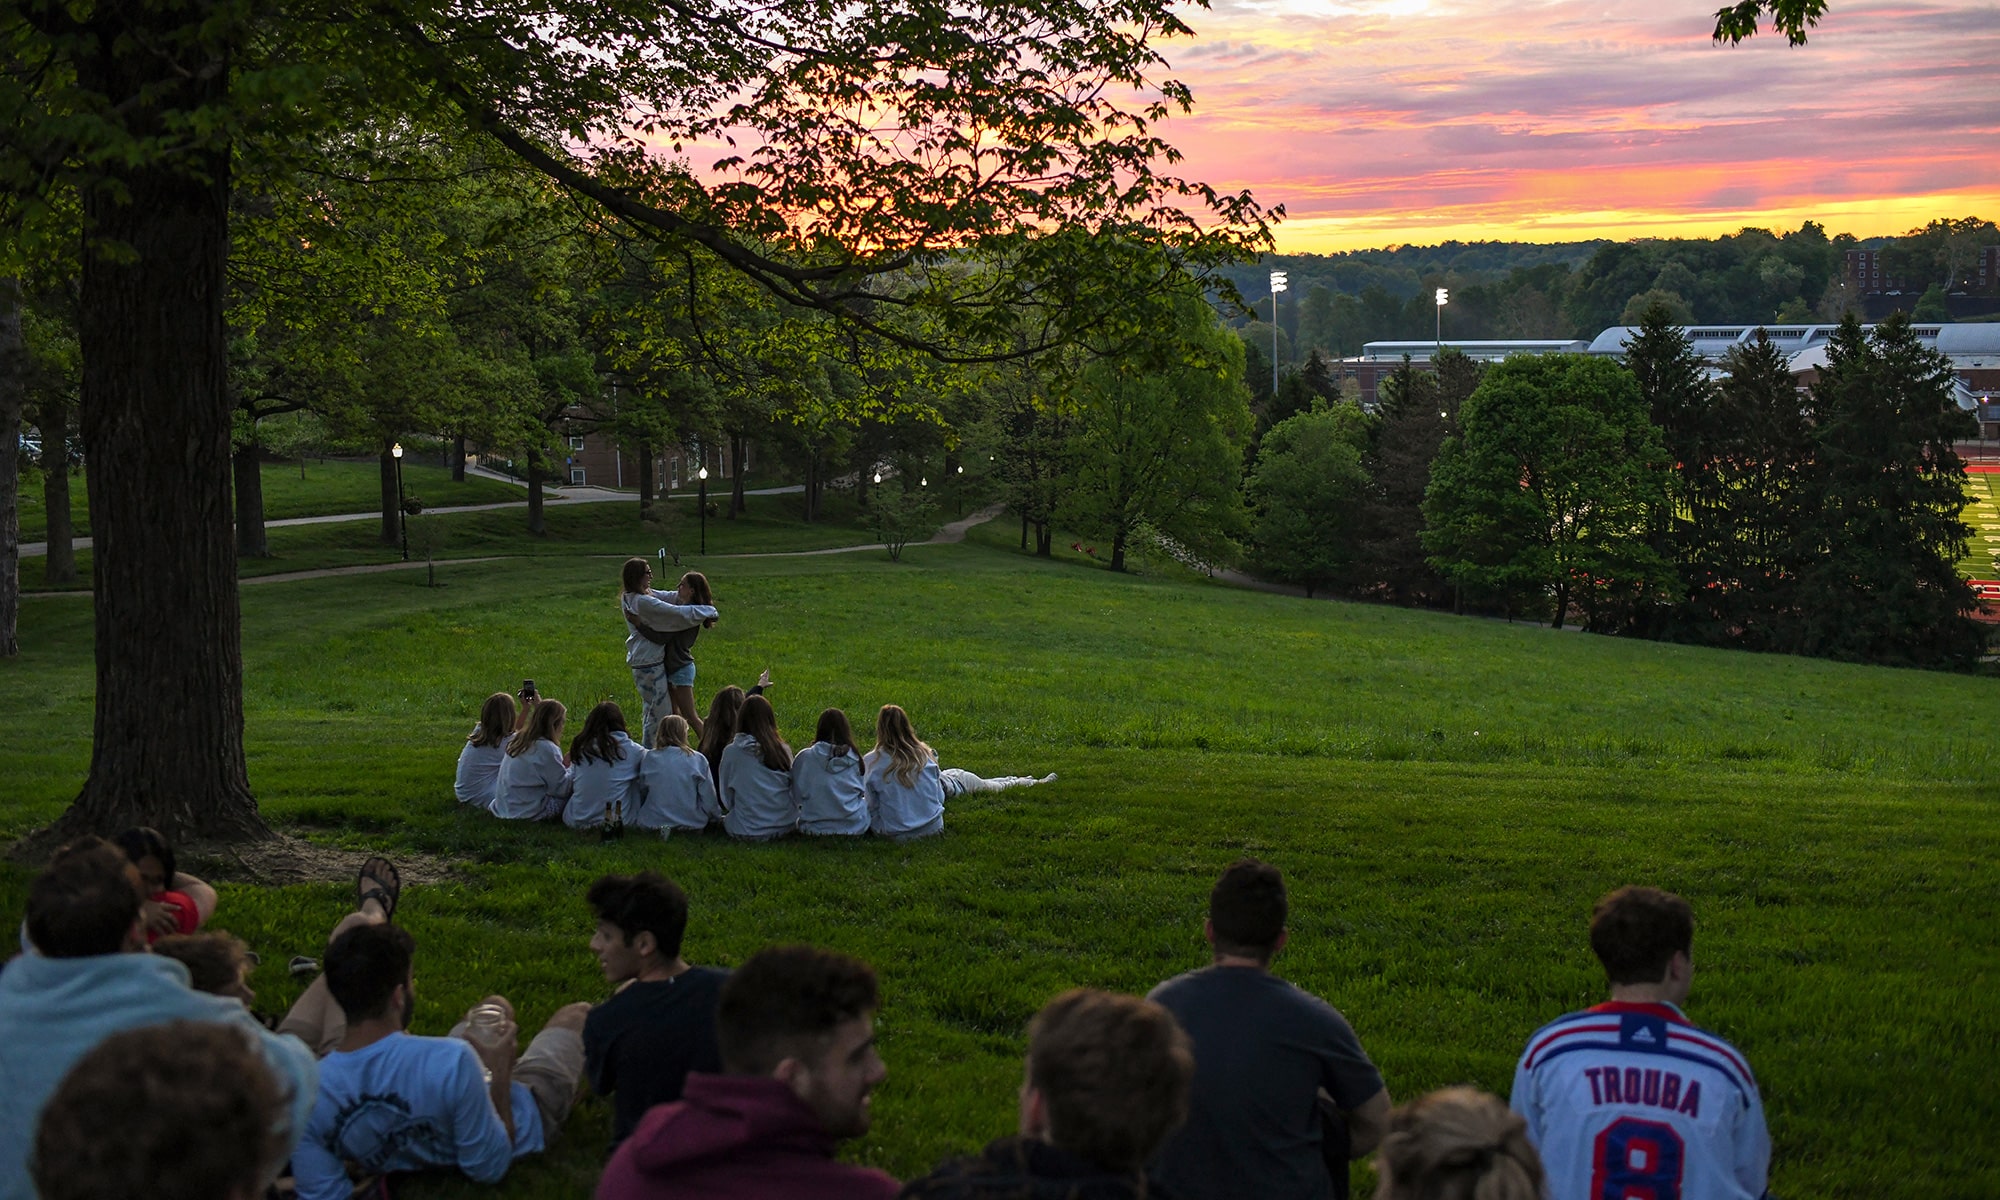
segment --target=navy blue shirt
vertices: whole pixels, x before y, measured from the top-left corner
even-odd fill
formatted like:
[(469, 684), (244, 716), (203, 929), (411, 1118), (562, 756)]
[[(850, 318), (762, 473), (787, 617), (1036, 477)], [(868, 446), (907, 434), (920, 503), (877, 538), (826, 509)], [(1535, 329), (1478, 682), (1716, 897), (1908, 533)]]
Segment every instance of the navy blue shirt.
[(1173, 1013), (1193, 1043), (1196, 1067), (1187, 1122), (1168, 1139), (1147, 1172), (1175, 1195), (1190, 1200), (1256, 1197), (1260, 1200), (1326, 1200), (1332, 1183), (1321, 1155), (1321, 1127), (1316, 1096), (1323, 1087), (1342, 1111), (1358, 1108), (1383, 1088), (1383, 1081), (1344, 1016), (1324, 1001), (1254, 967), (1210, 967), (1177, 976), (1156, 987), (1149, 997)]
[(692, 967), (671, 980), (633, 983), (596, 1007), (587, 1016), (583, 1033), (587, 1076), (595, 1092), (614, 1097), (613, 1147), (624, 1140), (651, 1107), (680, 1099), (688, 1072), (718, 1073), (721, 1069), (715, 1018), (720, 988), (728, 972), (712, 967)]

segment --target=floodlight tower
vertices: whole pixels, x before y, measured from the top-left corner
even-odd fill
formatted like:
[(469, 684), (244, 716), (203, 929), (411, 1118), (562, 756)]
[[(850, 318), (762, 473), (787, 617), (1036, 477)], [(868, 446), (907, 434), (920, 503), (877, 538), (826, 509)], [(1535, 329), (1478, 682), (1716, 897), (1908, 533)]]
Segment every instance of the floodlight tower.
[(1272, 270), (1269, 277), (1273, 306), (1272, 322), (1273, 326), (1273, 393), (1275, 397), (1278, 386), (1278, 362), (1279, 358), (1278, 337), (1278, 295), (1288, 289), (1287, 271)]
[(1435, 303), (1437, 312), (1433, 363), (1441, 350), (1441, 323), (1442, 309), (1448, 302), (1448, 290), (1441, 287), (1435, 290)]

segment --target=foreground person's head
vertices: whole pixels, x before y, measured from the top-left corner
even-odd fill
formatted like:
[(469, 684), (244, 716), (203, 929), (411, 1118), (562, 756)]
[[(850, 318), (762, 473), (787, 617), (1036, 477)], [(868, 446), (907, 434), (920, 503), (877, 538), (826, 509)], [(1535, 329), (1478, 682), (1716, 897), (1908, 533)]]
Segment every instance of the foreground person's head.
[(669, 879), (649, 870), (631, 876), (607, 875), (596, 880), (588, 890), (586, 899), (598, 919), (590, 945), (607, 980), (615, 984), (672, 964), (679, 958), (688, 917), (688, 900), (683, 890)]
[(247, 1008), (254, 1004), (255, 992), (249, 987), (248, 976), (253, 964), (248, 947), (241, 939), (226, 931), (161, 937), (152, 947), (152, 954), (178, 960), (189, 970), (191, 985), (195, 990), (238, 1000)]
[(51, 958), (79, 958), (143, 949), (145, 942), (140, 920), (144, 897), (139, 872), (120, 849), (100, 838), (87, 837), (60, 848), (30, 887), (25, 921), (29, 940), (40, 953)]
[(325, 952), (324, 977), (329, 992), (344, 1012), (350, 1029), (364, 1023), (387, 1020), (397, 1028), (407, 1028), (413, 1013), (413, 965), (414, 939), (403, 927), (386, 924), (373, 924), (353, 926), (336, 937)]
[(886, 1076), (886, 1068), (877, 1052), (872, 1018), (880, 1002), (874, 970), (858, 959), (808, 946), (787, 946), (760, 951), (732, 972), (720, 995), (717, 1013), (718, 1044), (726, 1073), (770, 1077), (786, 1084), (817, 1116), (828, 1134), (844, 1138), (861, 1136), (870, 1128), (870, 1093)]
[(1438, 1090), (1395, 1109), (1375, 1160), (1380, 1178), (1377, 1200), (1541, 1200), (1545, 1171), (1528, 1136), (1525, 1120), (1492, 1095), (1467, 1087)]
[(1250, 857), (1231, 864), (1212, 888), (1206, 934), (1217, 957), (1242, 958), (1268, 964), (1287, 939), (1288, 896), (1281, 872), (1275, 867)]
[(1159, 1005), (1141, 998), (1078, 988), (1055, 998), (1030, 1023), (1026, 1071), (1020, 1094), (1020, 1133), (1041, 1139), (1113, 1173), (1139, 1171), (1168, 1135), (1186, 1119), (1194, 1066), (1191, 1044), (1173, 1016)]
[(78, 1061), (44, 1107), (35, 1136), (30, 1169), (40, 1200), (102, 1200), (109, 1196), (152, 1200), (256, 1200), (283, 1158), (284, 1142), (278, 1131), (286, 1106), (279, 1084), (242, 1028), (210, 1022), (178, 1022), (115, 1033)]
[(1589, 939), (1613, 989), (1638, 989), (1645, 999), (1663, 1000), (1678, 1005), (1684, 1003), (1691, 985), (1693, 920), (1692, 909), (1682, 897), (1653, 887), (1625, 886), (1603, 897), (1595, 904)]

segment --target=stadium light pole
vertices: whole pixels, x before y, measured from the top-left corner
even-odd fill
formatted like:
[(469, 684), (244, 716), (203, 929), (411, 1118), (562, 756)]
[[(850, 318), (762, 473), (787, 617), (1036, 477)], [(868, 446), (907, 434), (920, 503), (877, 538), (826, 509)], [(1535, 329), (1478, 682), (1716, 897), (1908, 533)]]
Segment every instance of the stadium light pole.
[(705, 464), (705, 450), (703, 456), (704, 460), (698, 470), (698, 506), (700, 513), (701, 543), (701, 552), (705, 557), (706, 551), (706, 481), (709, 474)]
[(1434, 341), (1434, 350), (1433, 363), (1435, 364), (1438, 353), (1441, 352), (1441, 322), (1442, 310), (1448, 301), (1448, 290), (1442, 287), (1435, 290), (1436, 319), (1436, 327)]
[(401, 465), (404, 454), (404, 450), (399, 441), (392, 444), (391, 452), (394, 462), (398, 496), (398, 509), (397, 516), (402, 560), (407, 562), (409, 558), (407, 538), (407, 502), (405, 496)]
[(1278, 328), (1278, 295), (1288, 289), (1288, 277), (1286, 271), (1272, 270), (1269, 277), (1273, 306), (1273, 357), (1272, 361), (1273, 377), (1273, 395), (1274, 401), (1277, 392), (1279, 371)]

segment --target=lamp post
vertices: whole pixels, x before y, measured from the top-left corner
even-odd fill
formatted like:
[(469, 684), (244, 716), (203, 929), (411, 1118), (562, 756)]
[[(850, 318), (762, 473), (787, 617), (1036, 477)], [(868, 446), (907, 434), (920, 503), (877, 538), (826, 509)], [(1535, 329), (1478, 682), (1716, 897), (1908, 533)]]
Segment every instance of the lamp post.
[(700, 513), (701, 541), (701, 552), (704, 557), (706, 553), (706, 481), (709, 474), (705, 464), (705, 452), (704, 461), (697, 471), (698, 487), (698, 506)]
[(397, 522), (401, 547), (401, 557), (406, 563), (409, 559), (407, 535), (407, 503), (405, 498), (401, 465), (404, 454), (404, 450), (399, 441), (392, 444), (391, 453), (395, 468), (398, 498)]
[(1438, 354), (1441, 350), (1441, 320), (1442, 310), (1448, 301), (1448, 290), (1442, 287), (1435, 290), (1435, 303), (1437, 312), (1433, 362), (1435, 363)]
[(1272, 319), (1273, 329), (1273, 354), (1272, 359), (1273, 381), (1273, 396), (1275, 400), (1279, 380), (1278, 315), (1279, 294), (1289, 289), (1287, 271), (1272, 270), (1269, 277), (1273, 307)]

